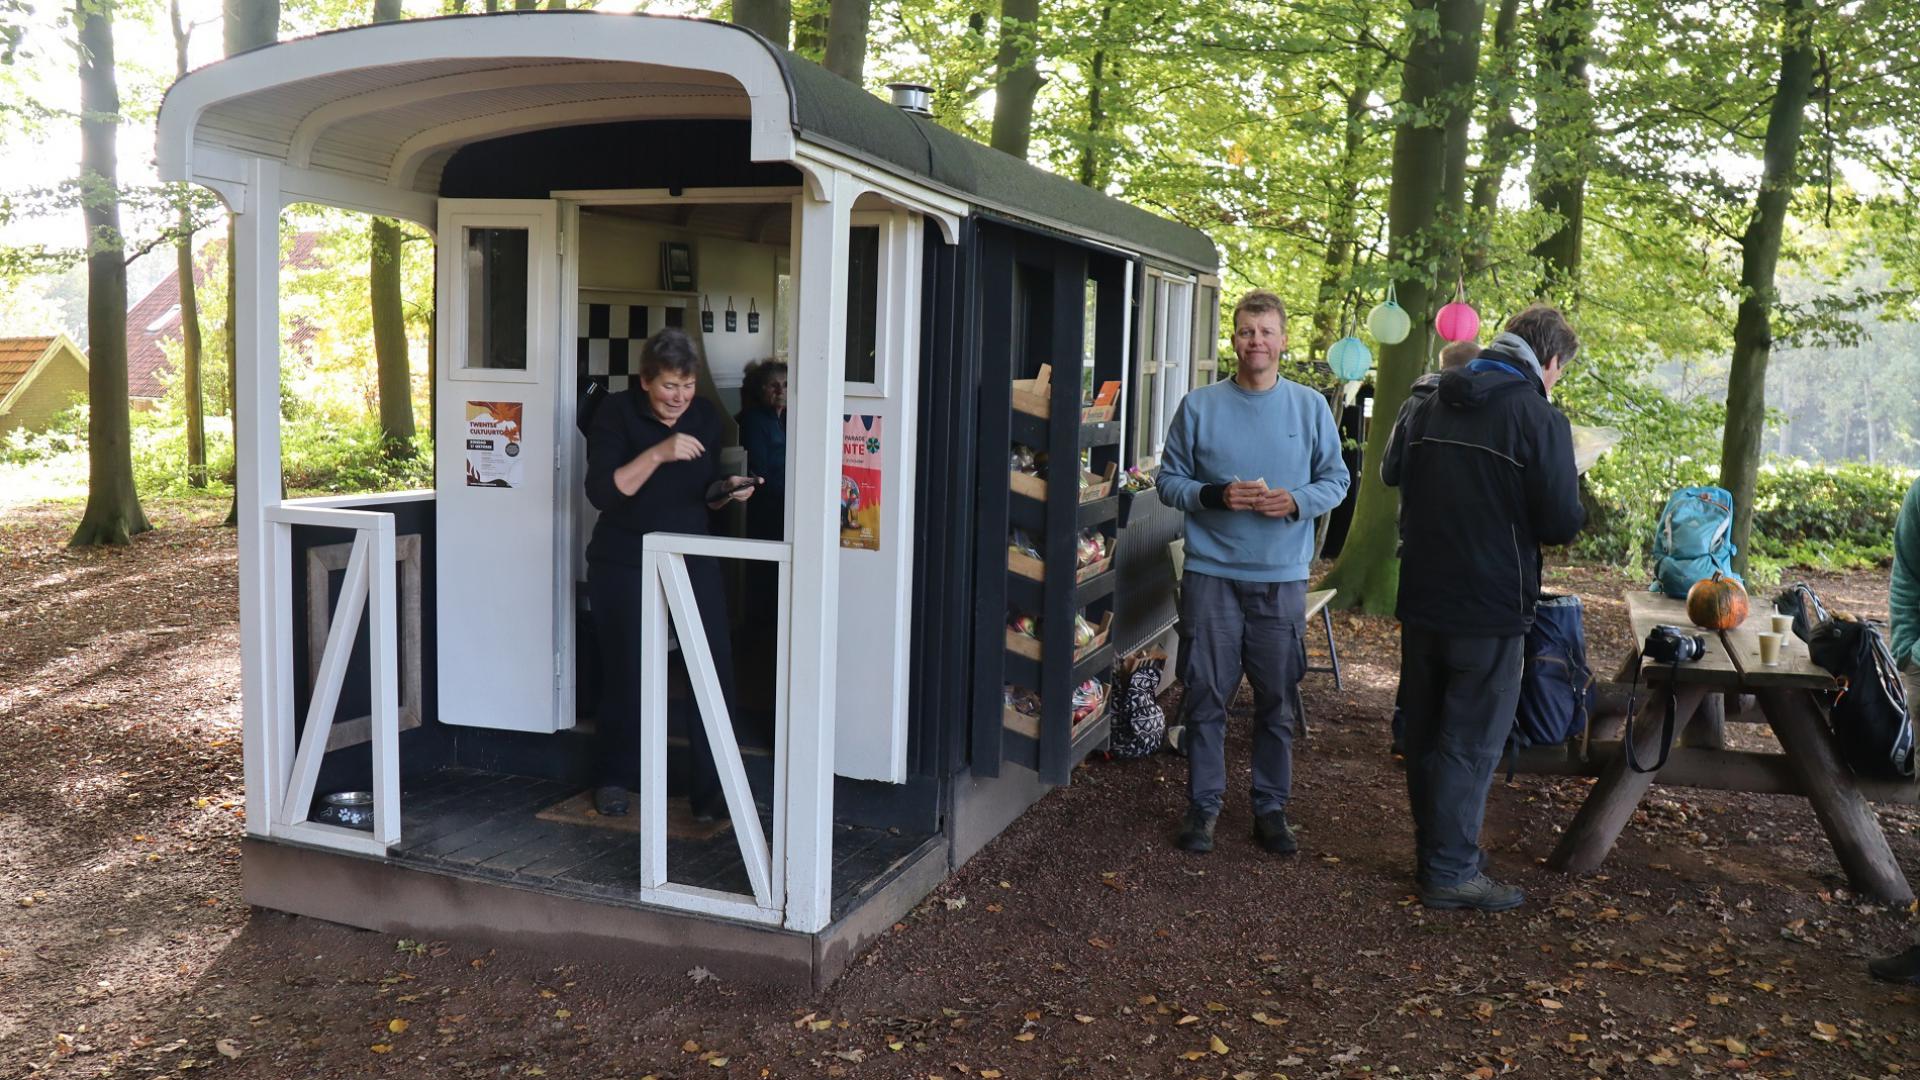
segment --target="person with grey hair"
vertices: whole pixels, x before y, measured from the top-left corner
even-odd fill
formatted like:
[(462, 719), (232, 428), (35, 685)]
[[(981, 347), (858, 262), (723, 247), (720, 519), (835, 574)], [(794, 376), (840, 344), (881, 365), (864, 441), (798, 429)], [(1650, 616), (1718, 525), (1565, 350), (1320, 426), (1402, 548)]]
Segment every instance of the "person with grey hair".
[(1541, 545), (1568, 543), (1584, 524), (1569, 421), (1547, 399), (1579, 348), (1572, 328), (1556, 309), (1537, 305), (1519, 313), (1475, 360), (1442, 375), (1435, 390), (1416, 404), (1392, 432), (1381, 470), (1382, 481), (1400, 490), (1402, 555), (1396, 613), (1402, 625), (1400, 687), (1409, 798), (1415, 828), (1416, 880), (1421, 901), (1429, 908), (1505, 911), (1524, 903), (1522, 890), (1487, 877), (1479, 837), (1494, 770), (1515, 719), (1523, 666), (1522, 646), (1533, 619), (1541, 578)]

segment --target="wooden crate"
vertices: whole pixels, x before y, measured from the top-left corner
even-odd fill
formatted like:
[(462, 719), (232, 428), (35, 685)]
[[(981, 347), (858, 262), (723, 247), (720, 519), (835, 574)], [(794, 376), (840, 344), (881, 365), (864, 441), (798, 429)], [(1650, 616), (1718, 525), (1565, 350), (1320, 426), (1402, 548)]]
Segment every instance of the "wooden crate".
[[(1034, 582), (1045, 583), (1045, 562), (1009, 548), (1008, 567), (1011, 572)], [(1076, 569), (1075, 583), (1082, 583), (1109, 571), (1113, 565), (1113, 556)]]
[(1047, 481), (1042, 477), (1017, 471), (1010, 471), (1010, 489), (1014, 492), (1044, 502), (1046, 497)]
[(1105, 558), (1080, 568), (1076, 572), (1076, 582), (1081, 583), (1105, 573), (1113, 567), (1113, 556)]
[(1051, 375), (1051, 364), (1042, 364), (1035, 379), (1018, 379), (1012, 381), (1012, 405), (1015, 410), (1044, 419), (1050, 417)]
[(1042, 660), (1042, 644), (1039, 639), (1020, 634), (1008, 626), (1005, 632), (1007, 650), (1035, 661)]
[(1076, 649), (1074, 658), (1076, 663), (1100, 648), (1106, 644), (1110, 637), (1114, 614), (1110, 611), (1103, 616), (1101, 621), (1096, 627), (1096, 632), (1092, 640), (1086, 646)]
[(1025, 578), (1038, 582), (1044, 582), (1045, 564), (1042, 560), (1036, 559), (1010, 547), (1008, 555), (1008, 564), (1009, 570)]
[(1079, 501), (1083, 503), (1097, 501), (1105, 498), (1112, 494), (1117, 484), (1118, 463), (1109, 463), (1103, 474), (1085, 473), (1093, 482), (1083, 485)]

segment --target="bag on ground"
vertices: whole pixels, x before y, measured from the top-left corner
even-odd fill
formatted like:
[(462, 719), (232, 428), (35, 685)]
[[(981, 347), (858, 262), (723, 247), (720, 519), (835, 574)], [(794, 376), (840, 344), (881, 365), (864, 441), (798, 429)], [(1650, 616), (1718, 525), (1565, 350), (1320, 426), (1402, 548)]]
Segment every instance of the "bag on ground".
[(1521, 689), (1512, 740), (1518, 748), (1536, 745), (1560, 745), (1585, 728), (1594, 703), (1596, 688), (1585, 650), (1583, 610), (1579, 597), (1570, 595), (1541, 594), (1537, 604), (1534, 624), (1526, 636)]
[(1165, 714), (1157, 699), (1165, 658), (1162, 653), (1159, 658), (1142, 660), (1121, 677), (1111, 731), (1109, 750), (1113, 757), (1128, 760), (1146, 757), (1160, 749), (1166, 730)]
[(1734, 513), (1732, 495), (1721, 487), (1684, 487), (1671, 494), (1657, 521), (1651, 553), (1655, 578), (1654, 589), (1676, 599), (1684, 599), (1693, 585), (1718, 573), (1735, 581), (1743, 581), (1733, 570), (1732, 563), (1737, 550), (1731, 538)]

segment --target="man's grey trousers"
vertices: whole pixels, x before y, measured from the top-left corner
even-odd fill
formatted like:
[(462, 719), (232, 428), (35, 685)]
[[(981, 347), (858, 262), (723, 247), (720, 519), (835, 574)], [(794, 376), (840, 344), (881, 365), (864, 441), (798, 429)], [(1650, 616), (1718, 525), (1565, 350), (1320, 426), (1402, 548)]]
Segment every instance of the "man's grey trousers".
[(1252, 802), (1255, 815), (1286, 808), (1291, 792), (1291, 751), (1300, 711), (1298, 684), (1306, 667), (1303, 640), (1306, 581), (1276, 583), (1239, 581), (1188, 570), (1182, 578), (1179, 615), (1183, 654), (1179, 662), (1184, 682), (1185, 746), (1189, 754), (1189, 803), (1209, 815), (1218, 815), (1226, 791), (1225, 740), (1226, 710), (1244, 674), (1254, 692)]

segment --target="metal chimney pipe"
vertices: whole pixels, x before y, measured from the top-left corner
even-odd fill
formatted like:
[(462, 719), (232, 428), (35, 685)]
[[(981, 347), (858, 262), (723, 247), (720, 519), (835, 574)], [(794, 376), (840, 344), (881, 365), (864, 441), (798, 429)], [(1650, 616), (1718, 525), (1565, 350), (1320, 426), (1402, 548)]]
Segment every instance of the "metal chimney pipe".
[(907, 82), (894, 82), (886, 85), (891, 92), (891, 104), (909, 114), (925, 117), (931, 117), (931, 87), (923, 84)]

